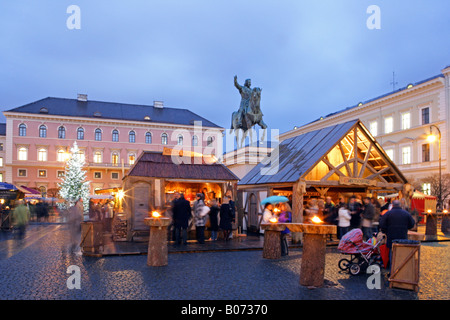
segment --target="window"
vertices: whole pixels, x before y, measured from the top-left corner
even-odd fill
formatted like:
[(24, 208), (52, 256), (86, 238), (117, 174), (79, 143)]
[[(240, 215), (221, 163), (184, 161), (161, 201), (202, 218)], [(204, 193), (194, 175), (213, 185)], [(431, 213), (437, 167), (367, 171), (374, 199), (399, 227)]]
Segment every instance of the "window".
[(168, 143), (168, 135), (165, 133), (164, 132), (161, 136), (161, 144), (163, 145), (167, 145)]
[(394, 161), (394, 150), (392, 149), (385, 149), (386, 154), (387, 154), (390, 159), (390, 160)]
[(102, 133), (101, 129), (97, 128), (95, 131), (95, 141), (101, 141), (102, 139)]
[(133, 165), (135, 162), (135, 154), (133, 153), (131, 153), (128, 155), (128, 159), (129, 165)]
[(427, 195), (431, 195), (431, 183), (423, 183), (422, 185), (422, 189), (423, 193)]
[(46, 138), (47, 134), (47, 129), (45, 125), (41, 125), (39, 128), (39, 137), (42, 138)]
[(136, 137), (136, 135), (134, 131), (130, 131), (129, 134), (129, 142), (131, 143), (135, 143)]
[(116, 180), (120, 179), (119, 178), (119, 173), (117, 172), (112, 172), (111, 175), (111, 179)]
[(41, 149), (38, 149), (38, 161), (47, 161), (47, 150), (43, 148), (39, 148)]
[(117, 129), (114, 129), (112, 132), (112, 141), (114, 142), (118, 142), (119, 140), (119, 133)]
[(207, 139), (207, 145), (208, 147), (212, 146), (213, 140), (213, 139), (210, 135)]
[(4, 182), (3, 179), (3, 173), (0, 173), (0, 182)]
[(100, 151), (95, 151), (94, 154), (94, 163), (102, 163), (102, 152)]
[(78, 151), (78, 153), (74, 155), (80, 160), (80, 161), (84, 163), (85, 161), (85, 155), (84, 151), (80, 151), (82, 150)]
[(38, 177), (43, 178), (47, 177), (47, 170), (40, 169), (39, 171), (38, 169)]
[(46, 197), (46, 192), (47, 194), (46, 189), (46, 187), (45, 186), (41, 186), (40, 188), (39, 186), (39, 191), (41, 192), (41, 196), (44, 197)]
[(26, 177), (27, 175), (27, 170), (25, 169), (19, 169), (18, 172), (18, 176), (21, 177)]
[(147, 144), (151, 144), (152, 142), (152, 134), (149, 132), (147, 132), (145, 136), (145, 143)]
[(20, 149), (19, 147), (18, 154), (18, 160), (27, 160), (27, 156), (28, 152), (27, 148), (23, 147), (21, 147)]
[(422, 121), (422, 125), (425, 125), (430, 123), (430, 112), (429, 107), (425, 107), (427, 108), (422, 108), (421, 111)]
[(198, 138), (195, 134), (192, 139), (192, 146), (198, 146)]
[(3, 157), (0, 157), (0, 167), (3, 167)]
[(27, 129), (26, 125), (22, 123), (22, 124), (19, 125), (19, 136), (26, 136), (26, 129)]
[(112, 162), (113, 166), (118, 166), (119, 162), (119, 154), (117, 152), (113, 152), (112, 155)]
[(411, 124), (410, 117), (410, 113), (408, 112), (401, 114), (401, 124), (402, 130), (406, 130), (410, 128)]
[(374, 137), (378, 135), (378, 125), (377, 121), (374, 121), (370, 122), (370, 124), (369, 129), (371, 133)]
[(66, 132), (65, 127), (61, 126), (58, 129), (58, 138), (61, 139), (65, 139), (66, 137)]
[(178, 135), (177, 140), (177, 145), (183, 145), (183, 137), (180, 133), (180, 135)]
[(386, 117), (384, 121), (385, 123), (385, 133), (387, 134), (393, 132), (393, 118), (391, 117), (387, 117), (387, 119)]
[(0, 143), (0, 151), (1, 151), (5, 150), (3, 149), (4, 147), (3, 143)]
[(60, 162), (65, 162), (68, 158), (68, 156), (64, 150), (65, 149), (59, 149), (57, 152), (57, 161)]
[(102, 176), (101, 172), (94, 172), (94, 179), (101, 179), (102, 177)]
[(428, 144), (423, 144), (422, 147), (422, 162), (429, 162), (430, 160), (430, 145)]
[(80, 128), (77, 129), (77, 139), (80, 140), (84, 140), (84, 129), (80, 127)]
[(57, 171), (57, 176), (58, 178), (62, 178), (65, 177), (65, 171)]
[(407, 146), (402, 148), (402, 164), (406, 165), (411, 163), (411, 147)]

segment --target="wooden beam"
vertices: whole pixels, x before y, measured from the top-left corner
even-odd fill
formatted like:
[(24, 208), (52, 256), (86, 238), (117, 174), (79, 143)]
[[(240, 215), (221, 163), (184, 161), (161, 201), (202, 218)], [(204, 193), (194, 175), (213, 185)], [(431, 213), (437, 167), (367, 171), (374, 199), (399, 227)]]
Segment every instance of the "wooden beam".
[(348, 176), (352, 176), (352, 171), (350, 167), (348, 162), (348, 158), (347, 158), (342, 145), (341, 141), (339, 141), (339, 148), (341, 152), (344, 162), (345, 165), (348, 173)]
[(358, 164), (357, 158), (358, 160), (357, 153), (358, 148), (357, 143), (357, 129), (355, 126), (354, 131), (354, 156), (353, 173), (353, 177), (357, 177), (358, 168), (357, 164)]
[(362, 178), (363, 174), (368, 163), (369, 157), (370, 157), (370, 153), (372, 148), (372, 144), (370, 144), (365, 157), (364, 162), (359, 173), (358, 177), (361, 178)]
[(383, 173), (391, 169), (389, 166), (385, 168), (370, 176), (365, 179), (372, 179), (376, 177), (381, 175)]

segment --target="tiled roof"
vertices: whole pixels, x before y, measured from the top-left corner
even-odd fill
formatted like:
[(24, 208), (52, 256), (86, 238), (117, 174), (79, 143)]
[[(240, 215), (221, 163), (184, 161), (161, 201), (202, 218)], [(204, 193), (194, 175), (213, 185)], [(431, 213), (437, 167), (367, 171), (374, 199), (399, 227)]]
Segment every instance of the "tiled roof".
[(71, 99), (48, 97), (5, 112), (29, 113), (34, 114), (46, 114), (56, 116), (80, 117), (106, 119), (112, 119), (134, 121), (139, 121), (151, 123), (163, 123), (179, 125), (193, 125), (195, 121), (201, 121), (203, 127), (209, 127), (220, 128), (219, 126), (204, 118), (186, 109), (172, 108), (166, 107), (158, 108), (153, 106), (96, 101), (89, 100), (84, 102), (76, 99)]
[(220, 163), (210, 164), (206, 164), (203, 160), (201, 164), (197, 164), (194, 160), (189, 164), (176, 164), (170, 155), (164, 155), (160, 152), (155, 152), (145, 151), (140, 156), (133, 167), (130, 170), (127, 176), (154, 177), (161, 178), (184, 179), (209, 180), (240, 180), (227, 167)]

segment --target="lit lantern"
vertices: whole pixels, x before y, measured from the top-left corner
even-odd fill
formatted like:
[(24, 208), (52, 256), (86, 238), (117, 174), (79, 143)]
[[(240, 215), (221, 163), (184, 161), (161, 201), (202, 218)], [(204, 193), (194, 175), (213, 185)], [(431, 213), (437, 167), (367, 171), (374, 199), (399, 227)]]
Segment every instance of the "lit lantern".
[(323, 223), (323, 222), (318, 216), (314, 216), (311, 220), (313, 223), (318, 224)]

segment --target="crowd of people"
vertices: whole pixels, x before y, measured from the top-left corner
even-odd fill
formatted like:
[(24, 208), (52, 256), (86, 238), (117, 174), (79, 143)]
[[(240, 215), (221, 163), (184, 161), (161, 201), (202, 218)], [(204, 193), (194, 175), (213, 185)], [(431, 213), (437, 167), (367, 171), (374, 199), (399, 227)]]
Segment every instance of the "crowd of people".
[(103, 200), (94, 201), (93, 199), (90, 199), (89, 204), (89, 219), (92, 221), (99, 221), (103, 223), (103, 230), (106, 232), (112, 232), (112, 223), (114, 216), (114, 201), (109, 199)]
[[(305, 208), (305, 215), (307, 219), (311, 219), (314, 215), (322, 219), (325, 223), (337, 225), (338, 231), (338, 239), (341, 239), (344, 234), (355, 228), (360, 228), (366, 241), (372, 237), (374, 233), (380, 232), (380, 225), (381, 217), (387, 212), (393, 208), (390, 199), (386, 202), (375, 197), (362, 197), (358, 195), (353, 195), (346, 201), (345, 197), (340, 197), (337, 203), (333, 202), (331, 196), (324, 199), (310, 199)], [(408, 208), (406, 208), (404, 198), (398, 201), (401, 208), (408, 212)]]
[(198, 243), (205, 244), (205, 229), (211, 230), (211, 236), (209, 240), (213, 241), (217, 241), (218, 237), (218, 232), (222, 230), (224, 240), (227, 241), (232, 238), (232, 224), (235, 220), (236, 212), (235, 203), (232, 199), (232, 195), (229, 190), (222, 199), (222, 203), (218, 203), (215, 199), (209, 201), (205, 200), (205, 193), (196, 193), (196, 199), (192, 207), (189, 201), (185, 199), (184, 195), (176, 192), (172, 201), (170, 210), (172, 218), (172, 238), (176, 244), (187, 244), (187, 238), (188, 230), (195, 226), (196, 239)]

